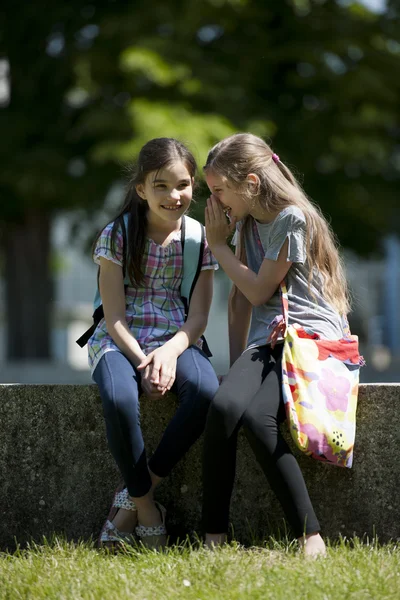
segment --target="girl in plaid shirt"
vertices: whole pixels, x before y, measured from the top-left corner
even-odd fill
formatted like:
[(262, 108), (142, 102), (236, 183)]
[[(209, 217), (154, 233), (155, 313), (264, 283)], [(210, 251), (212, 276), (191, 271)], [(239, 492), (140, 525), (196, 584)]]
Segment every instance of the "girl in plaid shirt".
[[(113, 544), (130, 538), (134, 530), (146, 545), (155, 547), (165, 545), (165, 509), (154, 500), (153, 493), (156, 486), (170, 471), (202, 433), (209, 405), (218, 388), (218, 381), (210, 362), (201, 348), (201, 337), (206, 327), (212, 296), (214, 270), (218, 267), (206, 242), (200, 274), (192, 295), (187, 320), (180, 291), (183, 259), (181, 237), (182, 218), (191, 203), (196, 164), (193, 156), (183, 144), (171, 138), (157, 138), (147, 143), (140, 151), (136, 173), (132, 177), (122, 211), (99, 235), (94, 245), (94, 261), (100, 266), (99, 285), (105, 318), (101, 320), (88, 343), (90, 364), (94, 380), (99, 387), (110, 449), (119, 468), (125, 484), (116, 492), (111, 510), (100, 535), (100, 544)], [(155, 452), (148, 463), (140, 425), (139, 398), (142, 392), (149, 398), (159, 398), (172, 388), (177, 393), (179, 405)], [(126, 271), (131, 284), (124, 288), (123, 260), (124, 252), (121, 218), (126, 213), (130, 214), (127, 228)]]

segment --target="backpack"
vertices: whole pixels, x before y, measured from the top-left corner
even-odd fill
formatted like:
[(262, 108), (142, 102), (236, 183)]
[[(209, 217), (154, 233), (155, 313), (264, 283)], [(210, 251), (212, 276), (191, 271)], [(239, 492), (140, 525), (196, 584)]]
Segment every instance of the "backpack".
[[(181, 233), (181, 237), (183, 260), (183, 274), (181, 288), (181, 295), (185, 311), (185, 320), (187, 319), (190, 301), (194, 289), (201, 271), (204, 252), (205, 231), (204, 227), (201, 223), (190, 217), (184, 215), (182, 218)], [(93, 324), (76, 342), (82, 349), (85, 345), (93, 334), (97, 326), (104, 317), (104, 311), (98, 285), (94, 300)], [(124, 285), (125, 291), (130, 284), (129, 277), (126, 272), (127, 240), (127, 230), (129, 214), (125, 213), (120, 219), (123, 238), (123, 265)], [(208, 357), (212, 356), (204, 336), (202, 336), (203, 344), (203, 350)]]

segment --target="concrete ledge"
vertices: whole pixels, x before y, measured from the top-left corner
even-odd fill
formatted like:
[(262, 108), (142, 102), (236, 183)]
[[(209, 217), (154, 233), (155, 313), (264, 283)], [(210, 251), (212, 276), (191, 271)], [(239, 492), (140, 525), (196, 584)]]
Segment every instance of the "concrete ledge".
[[(44, 385), (0, 385), (0, 549), (13, 548), (16, 539), (21, 544), (32, 538), (40, 540), (43, 535), (62, 534), (70, 539), (87, 538), (97, 534), (108, 511), (111, 496), (119, 477), (107, 447), (100, 401), (96, 386)], [(398, 500), (400, 484), (400, 385), (393, 384), (361, 385), (359, 401), (357, 435), (353, 470), (349, 470), (325, 465), (303, 456), (299, 458), (324, 534), (330, 537), (375, 534), (383, 541), (400, 538), (400, 504)], [(261, 538), (283, 524), (283, 515), (242, 434), (239, 441), (236, 485), (233, 497), (231, 515), (235, 536), (244, 543)], [(200, 528), (199, 520), (201, 507), (201, 440), (192, 449), (159, 489), (159, 499), (169, 508), (168, 525), (172, 536), (184, 536)], [(149, 456), (153, 451), (175, 408), (175, 399), (171, 396), (160, 401), (142, 401), (142, 423)]]

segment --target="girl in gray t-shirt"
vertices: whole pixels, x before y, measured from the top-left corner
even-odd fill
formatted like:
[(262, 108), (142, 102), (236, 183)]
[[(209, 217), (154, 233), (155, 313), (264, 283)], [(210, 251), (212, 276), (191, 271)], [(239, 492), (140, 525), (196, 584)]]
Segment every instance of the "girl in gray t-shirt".
[[(288, 290), (290, 324), (296, 323), (313, 330), (326, 340), (343, 338), (343, 319), (348, 311), (347, 286), (334, 235), (319, 209), (310, 202), (290, 171), (263, 140), (250, 134), (236, 134), (220, 142), (210, 151), (205, 168), (206, 180), (212, 194), (207, 203), (206, 214), (207, 239), (214, 255), (234, 284), (229, 303), (229, 333), (231, 369), (223, 381), (211, 405), (205, 435), (203, 515), (207, 545), (224, 543), (228, 529), (229, 507), (235, 471), (236, 437), (242, 424), (252, 448), (283, 508), (287, 518), (306, 555), (325, 554), (325, 545), (319, 533), (320, 529), (298, 464), (280, 433), (279, 425), (285, 418), (281, 387), (281, 362), (283, 345), (278, 343), (273, 349), (268, 342), (269, 326), (282, 312), (279, 284), (285, 279)], [(235, 255), (226, 241), (235, 227)]]

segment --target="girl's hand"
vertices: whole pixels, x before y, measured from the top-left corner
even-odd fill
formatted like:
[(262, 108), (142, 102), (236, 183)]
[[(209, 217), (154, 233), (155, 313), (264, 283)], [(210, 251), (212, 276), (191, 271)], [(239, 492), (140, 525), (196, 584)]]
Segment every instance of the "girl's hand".
[(218, 246), (225, 245), (227, 239), (234, 230), (236, 223), (236, 219), (233, 218), (229, 224), (228, 219), (223, 210), (221, 202), (212, 194), (207, 201), (207, 205), (205, 211), (205, 217), (206, 235), (208, 244), (212, 250)]
[(163, 395), (172, 388), (176, 375), (177, 356), (170, 347), (165, 345), (158, 348), (149, 354), (140, 364), (137, 368), (140, 371), (149, 367), (150, 374), (149, 379), (150, 383)]
[(141, 378), (141, 386), (144, 393), (149, 399), (156, 399), (160, 398), (162, 394), (157, 388), (150, 380), (151, 374), (151, 367), (149, 364), (142, 373)]
[(284, 319), (282, 315), (278, 315), (280, 316), (275, 317), (274, 321), (270, 324), (270, 328), (273, 328), (267, 339), (267, 343), (271, 343), (271, 347), (273, 350), (280, 336), (284, 338), (286, 331), (286, 324)]

